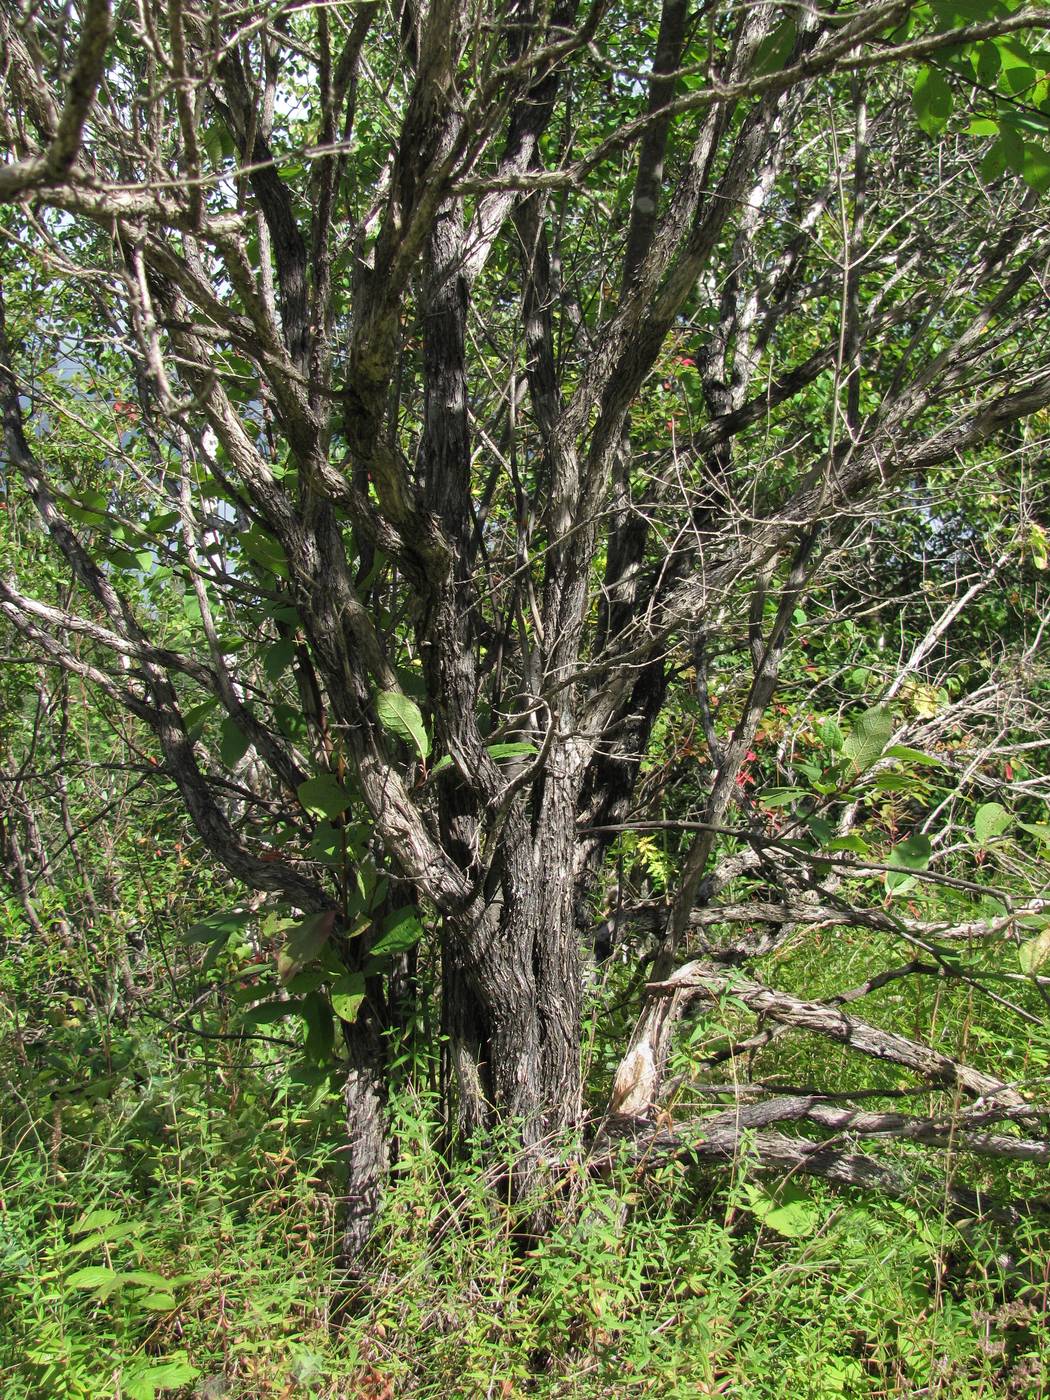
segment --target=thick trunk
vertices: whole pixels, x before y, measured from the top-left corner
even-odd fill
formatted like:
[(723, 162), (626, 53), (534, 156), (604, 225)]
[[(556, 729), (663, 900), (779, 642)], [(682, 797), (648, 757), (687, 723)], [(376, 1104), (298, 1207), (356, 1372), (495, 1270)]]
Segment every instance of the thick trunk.
[[(523, 796), (508, 816), (496, 858), (492, 894), (445, 918), (443, 949), (443, 1025), (448, 1038), (455, 1098), (449, 1113), (464, 1138), (481, 1133), (509, 1133), (513, 1153), (509, 1184), (514, 1198), (528, 1207), (522, 1225), (532, 1233), (547, 1229), (551, 1219), (551, 1197), (544, 1189), (573, 1146), (583, 1110), (580, 1054), (582, 973), (574, 900), (577, 781), (546, 776), (541, 795)], [(342, 1262), (350, 1278), (361, 1275), (380, 1203), (390, 1155), (386, 1128), (383, 1041), (365, 1005), (361, 1020), (344, 1028), (350, 1064), (345, 1091), (347, 1128), (347, 1179)], [(528, 820), (530, 804), (540, 808), (535, 823)]]
[(519, 1199), (541, 1186), (549, 1163), (565, 1151), (567, 1138), (579, 1127), (582, 1105), (580, 1042), (582, 984), (578, 940), (573, 912), (574, 813), (566, 795), (548, 792), (536, 833), (509, 822), (500, 857), (502, 868), (498, 895), (485, 907), (475, 907), (449, 922), (445, 975), (446, 1025), (452, 1038), (452, 1060), (457, 1072), (458, 1119), (462, 1129), (509, 1127), (518, 1146), (512, 1190)]
[(492, 1093), (486, 1070), (489, 1062), (487, 1018), (460, 956), (460, 945), (453, 936), (445, 936), (442, 947), (442, 1015), (448, 1055), (443, 1085), (447, 1122), (461, 1140), (469, 1140), (485, 1127)]
[(341, 1267), (349, 1281), (360, 1278), (365, 1271), (367, 1247), (377, 1220), (389, 1164), (388, 1130), (386, 1116), (386, 1078), (382, 1039), (374, 1022), (362, 1006), (362, 1016), (356, 1023), (344, 1025), (344, 1036), (349, 1058), (349, 1067), (344, 1089), (347, 1175), (340, 1259)]

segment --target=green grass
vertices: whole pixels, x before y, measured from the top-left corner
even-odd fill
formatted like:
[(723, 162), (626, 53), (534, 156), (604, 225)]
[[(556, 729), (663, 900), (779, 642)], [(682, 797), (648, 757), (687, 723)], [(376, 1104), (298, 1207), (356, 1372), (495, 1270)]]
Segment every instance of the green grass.
[[(1048, 1234), (1035, 1220), (1007, 1231), (987, 1222), (952, 1223), (919, 1150), (884, 1147), (915, 1186), (915, 1201), (899, 1204), (800, 1180), (760, 1179), (745, 1151), (731, 1168), (703, 1172), (676, 1164), (617, 1170), (605, 1181), (571, 1176), (559, 1186), (565, 1222), (548, 1240), (527, 1249), (516, 1232), (517, 1215), (494, 1191), (493, 1153), (449, 1164), (438, 1148), (432, 1065), (410, 1034), (400, 1057), (404, 1078), (392, 1105), (400, 1151), (377, 1237), (368, 1291), (345, 1292), (335, 1274), (342, 1156), (338, 1080), (269, 1044), (202, 1039), (141, 1016), (126, 1028), (71, 1005), (56, 975), (54, 1002), (36, 1006), (32, 1024), (0, 1045), (4, 1090), (0, 1126), (0, 1395), (10, 1400), (150, 1400), (155, 1395), (237, 1400), (520, 1397), (727, 1396), (747, 1400), (913, 1397), (1037, 1400), (1048, 1395)], [(863, 1015), (1035, 1080), (1046, 1077), (1047, 1038), (959, 986), (929, 978), (886, 987), (863, 1003)], [(851, 934), (838, 940), (833, 959), (810, 938), (791, 946), (763, 976), (816, 997), (848, 986), (909, 952)], [(898, 1078), (884, 1066), (812, 1037), (790, 1035), (755, 1060), (749, 1072), (787, 1082), (886, 1089)], [(957, 1158), (941, 1163), (950, 1177), (1022, 1200), (1045, 1200), (1045, 1171)], [(727, 1001), (682, 1024), (671, 1071), (686, 1076), (714, 1043), (752, 1023)], [(624, 1013), (596, 1017), (587, 1042), (591, 1104), (600, 1105), (625, 1032)], [(905, 1101), (919, 1113), (949, 1106), (946, 1095), (923, 1092)], [(692, 1110), (687, 1086), (672, 1109), (681, 1122)], [(627, 985), (631, 969), (610, 967), (606, 975)], [(623, 1001), (607, 986), (605, 1005)]]
[[(1047, 1392), (1046, 1265), (1043, 1241), (947, 1224), (934, 1201), (908, 1208), (792, 1183), (772, 1197), (741, 1161), (730, 1181), (668, 1166), (646, 1176), (577, 1184), (571, 1223), (532, 1251), (514, 1239), (514, 1213), (498, 1204), (480, 1163), (443, 1164), (429, 1135), (430, 1107), (405, 1090), (398, 1103), (403, 1150), (376, 1244), (376, 1270), (368, 1292), (340, 1300), (333, 1279), (339, 1170), (317, 1131), (336, 1107), (321, 1091), (270, 1084), (270, 1124), (236, 1161), (220, 1154), (214, 1119), (175, 1108), (174, 1125), (154, 1147), (136, 1135), (137, 1117), (117, 1113), (108, 1142), (43, 1153), (30, 1137), (5, 1141), (0, 1246), (0, 1376), (5, 1399), (172, 1395), (267, 1397), (653, 1396), (824, 1397), (848, 1396), (1037, 1397)], [(123, 1281), (106, 1297), (108, 1273)]]

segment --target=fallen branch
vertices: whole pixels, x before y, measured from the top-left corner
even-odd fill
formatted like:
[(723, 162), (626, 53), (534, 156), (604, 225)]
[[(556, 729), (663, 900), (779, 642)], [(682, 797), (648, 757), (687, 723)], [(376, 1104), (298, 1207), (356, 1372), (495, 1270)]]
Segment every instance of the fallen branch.
[(936, 1083), (955, 1085), (974, 1096), (993, 1098), (1022, 1108), (1024, 1098), (1000, 1080), (964, 1064), (943, 1053), (894, 1032), (885, 1031), (866, 1022), (852, 1018), (839, 1009), (824, 1003), (804, 1001), (787, 993), (774, 990), (756, 982), (710, 971), (695, 963), (688, 965), (666, 982), (649, 984), (649, 992), (674, 997), (689, 992), (714, 1000), (726, 993), (755, 1013), (796, 1028), (818, 1034), (847, 1045), (868, 1056), (901, 1065)]
[(1001, 1201), (935, 1177), (909, 1177), (869, 1156), (844, 1150), (827, 1141), (815, 1142), (748, 1125), (777, 1120), (784, 1105), (766, 1104), (707, 1119), (692, 1120), (674, 1128), (644, 1120), (623, 1117), (605, 1122), (589, 1167), (597, 1174), (604, 1174), (624, 1158), (640, 1167), (671, 1158), (692, 1163), (740, 1163), (760, 1172), (798, 1173), (912, 1202), (922, 1186), (946, 1205), (954, 1218), (977, 1216), (1011, 1223), (1042, 1209), (1028, 1201)]

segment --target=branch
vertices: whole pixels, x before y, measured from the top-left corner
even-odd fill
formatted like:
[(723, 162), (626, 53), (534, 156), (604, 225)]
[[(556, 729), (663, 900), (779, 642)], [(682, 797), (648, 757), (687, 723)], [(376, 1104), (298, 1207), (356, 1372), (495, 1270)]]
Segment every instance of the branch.
[[(905, 43), (852, 54), (859, 42), (855, 24), (838, 31), (838, 38), (780, 71), (761, 78), (746, 78), (730, 83), (710, 85), (677, 98), (655, 113), (648, 113), (623, 126), (574, 164), (557, 171), (472, 177), (458, 181), (458, 192), (476, 194), (501, 189), (536, 190), (585, 187), (587, 176), (611, 156), (640, 138), (649, 125), (690, 112), (704, 112), (716, 106), (724, 107), (747, 99), (782, 93), (800, 83), (835, 73), (867, 72), (894, 64), (927, 58), (943, 50), (977, 43), (1027, 29), (1050, 29), (1050, 18), (1045, 9), (1030, 7), (1002, 19), (933, 34)], [(910, 4), (894, 3), (876, 7), (867, 29), (887, 28), (904, 18)]]
[(109, 0), (87, 0), (77, 54), (70, 80), (68, 94), (49, 148), (45, 154), (0, 166), (0, 201), (13, 201), (34, 188), (62, 183), (70, 173), (81, 147), (83, 129), (102, 78), (107, 47), (111, 32)]
[(673, 978), (649, 985), (648, 991), (671, 999), (690, 992), (711, 1001), (726, 994), (757, 1014), (834, 1040), (873, 1058), (899, 1064), (936, 1083), (951, 1084), (982, 1098), (989, 1098), (1017, 1107), (1026, 1106), (1023, 1097), (1003, 1082), (909, 1038), (853, 1018), (837, 1008), (818, 1002), (808, 1002), (749, 980), (710, 970), (698, 963), (686, 964)]
[[(672, 1129), (635, 1118), (604, 1124), (596, 1152), (590, 1160), (591, 1169), (602, 1174), (624, 1155), (640, 1166), (654, 1159), (658, 1162), (672, 1156), (682, 1161), (753, 1164), (760, 1171), (809, 1175), (840, 1184), (878, 1192), (909, 1202), (915, 1199), (917, 1182), (868, 1156), (838, 1150), (829, 1144), (790, 1137), (784, 1134), (751, 1129), (723, 1119), (712, 1128), (702, 1119)], [(1032, 1212), (1029, 1202), (1001, 1203), (946, 1182), (927, 1180), (926, 1185), (936, 1199), (949, 1201), (956, 1216), (984, 1215), (1012, 1222)]]

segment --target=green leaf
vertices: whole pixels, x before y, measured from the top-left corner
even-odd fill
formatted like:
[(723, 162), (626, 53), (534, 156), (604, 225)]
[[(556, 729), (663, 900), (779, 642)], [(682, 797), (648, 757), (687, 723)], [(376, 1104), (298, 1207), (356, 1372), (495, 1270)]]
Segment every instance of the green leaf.
[(871, 766), (882, 754), (893, 731), (894, 723), (890, 707), (883, 705), (876, 705), (859, 716), (843, 743), (843, 753), (851, 761), (856, 772), (862, 772)]
[(374, 911), (384, 902), (389, 885), (388, 876), (379, 876), (375, 881), (374, 887), (366, 902), (369, 910)]
[(912, 878), (907, 872), (926, 870), (932, 855), (932, 846), (928, 837), (919, 833), (915, 833), (893, 848), (887, 863), (902, 873), (887, 872), (885, 879), (887, 890), (900, 893), (910, 888), (914, 882)]
[(290, 998), (286, 1000), (274, 999), (265, 1001), (245, 1012), (240, 1021), (241, 1028), (245, 1029), (272, 1024), (293, 1014), (301, 1013), (301, 1000), (294, 998)]
[(295, 974), (288, 982), (287, 989), (290, 993), (296, 996), (312, 992), (320, 988), (328, 978), (328, 974), (323, 969)]
[(296, 651), (296, 644), (294, 640), (283, 638), (274, 643), (266, 652), (263, 661), (263, 669), (268, 681), (275, 682), (293, 661)]
[(1019, 822), (1018, 824), (1021, 829), (1032, 835), (1043, 845), (1050, 846), (1050, 824), (1044, 823), (1031, 823)]
[(1011, 825), (1013, 819), (1011, 815), (1001, 804), (993, 802), (982, 805), (977, 811), (974, 821), (974, 835), (979, 846), (984, 846), (1001, 834)]
[(345, 1022), (354, 1022), (365, 995), (365, 979), (361, 972), (353, 972), (339, 978), (331, 985), (330, 998), (332, 1008), (337, 1016)]
[(764, 1226), (789, 1239), (805, 1238), (815, 1233), (821, 1223), (821, 1213), (812, 1199), (800, 1188), (788, 1183), (774, 1196), (759, 1186), (748, 1184), (744, 1189), (751, 1210)]
[(302, 712), (289, 705), (274, 704), (274, 717), (278, 728), (282, 735), (296, 743), (300, 743), (304, 741), (308, 733), (308, 724)]
[(120, 1277), (114, 1269), (103, 1266), (92, 1266), (75, 1271), (65, 1280), (66, 1288), (71, 1289), (93, 1290), (107, 1285), (118, 1286)]
[(176, 1306), (176, 1300), (170, 1293), (152, 1292), (138, 1299), (139, 1305), (150, 1310), (167, 1312), (173, 1310)]
[(101, 1245), (111, 1245), (140, 1234), (143, 1228), (141, 1222), (131, 1222), (129, 1223), (114, 1223), (83, 1237), (68, 1247), (67, 1254), (74, 1255), (85, 1253), (95, 1249)]
[(982, 179), (989, 184), (997, 180), (1006, 170), (1006, 162), (1002, 140), (996, 140), (982, 158), (980, 165), (980, 171)]
[(975, 59), (975, 70), (978, 81), (986, 87), (990, 87), (995, 85), (1001, 69), (1001, 58), (997, 44), (990, 42), (985, 42), (977, 45)]
[(1023, 944), (1018, 951), (1019, 962), (1023, 971), (1034, 976), (1050, 959), (1050, 927), (1042, 931), (1039, 935)]
[(209, 126), (204, 128), (201, 137), (201, 143), (211, 162), (215, 165), (221, 164), (223, 156), (223, 146), (221, 134), (216, 126)]
[(932, 845), (928, 837), (920, 833), (914, 833), (892, 849), (888, 863), (901, 868), (911, 870), (924, 870), (928, 867), (932, 852)]
[(380, 691), (375, 700), (377, 717), (380, 723), (388, 732), (416, 749), (422, 759), (426, 758), (430, 750), (430, 744), (419, 708), (409, 697), (396, 691)]
[(330, 819), (339, 815), (351, 805), (352, 797), (333, 775), (325, 773), (311, 778), (299, 785), (297, 793), (300, 802), (307, 811)]
[(788, 1204), (773, 1208), (764, 1215), (762, 1222), (765, 1227), (772, 1229), (785, 1238), (804, 1238), (814, 1234), (819, 1224), (819, 1214), (811, 1202), (795, 1201)]
[(84, 1235), (90, 1231), (98, 1230), (119, 1220), (120, 1218), (119, 1212), (111, 1209), (97, 1209), (89, 1212), (78, 1219), (70, 1229), (70, 1233), (74, 1236)]
[(372, 957), (391, 956), (405, 951), (413, 946), (422, 938), (424, 931), (415, 906), (408, 906), (390, 914), (384, 922), (383, 931), (380, 937), (370, 950)]
[(753, 76), (763, 76), (782, 70), (787, 64), (793, 51), (797, 35), (797, 28), (794, 19), (786, 19), (779, 24), (775, 30), (761, 41), (756, 50), (752, 70)]
[(323, 1063), (330, 1057), (334, 1044), (335, 1028), (331, 1005), (318, 991), (305, 997), (300, 1012), (307, 1028), (306, 1053), (317, 1064)]
[[(1021, 172), (1022, 177), (1029, 186), (1038, 193), (1045, 194), (1050, 188), (1050, 151), (1035, 142), (1025, 141), (1023, 145), (1023, 157)], [(1045, 555), (1042, 567), (1046, 568)]]
[(938, 29), (953, 29), (990, 20), (1004, 14), (1004, 8), (1000, 0), (933, 0), (931, 8), (938, 22)]
[(486, 752), (495, 760), (536, 754), (537, 750), (534, 744), (523, 741), (499, 743), (486, 746)]
[(1000, 126), (999, 138), (992, 145), (981, 162), (981, 175), (987, 182), (996, 179), (1008, 169), (1016, 173), (1020, 173), (1024, 163), (1024, 143), (1019, 133), (1011, 127), (1004, 124)]
[(895, 772), (881, 772), (874, 778), (873, 786), (876, 791), (891, 792), (919, 792), (927, 790), (914, 775)]
[(1034, 60), (1030, 50), (1018, 35), (1012, 34), (1003, 36), (994, 41), (999, 53), (1001, 69), (1004, 73), (1013, 70), (1028, 70), (1034, 67)]
[(182, 935), (183, 941), (190, 943), (221, 943), (226, 941), (248, 923), (252, 916), (249, 910), (235, 908), (210, 915), (190, 928)]
[(185, 724), (188, 732), (200, 727), (208, 716), (217, 706), (217, 700), (213, 697), (198, 704), (187, 708), (183, 711)]
[(283, 550), (277, 541), (265, 533), (256, 525), (252, 525), (249, 530), (240, 535), (240, 544), (243, 551), (248, 558), (266, 571), (284, 579), (288, 576), (287, 564)]
[(939, 135), (946, 125), (953, 106), (952, 89), (942, 75), (934, 68), (928, 66), (919, 72), (913, 88), (912, 103), (919, 126), (931, 137)]
[(1027, 94), (1036, 84), (1038, 80), (1038, 74), (1034, 68), (1025, 64), (1019, 64), (1012, 66), (1004, 66), (1000, 76), (1001, 86), (1010, 94), (1016, 96)]
[(1050, 538), (1045, 530), (1039, 524), (1033, 524), (1024, 543), (1024, 552), (1035, 568), (1041, 571), (1045, 571), (1050, 563)]
[(179, 1353), (169, 1361), (153, 1365), (141, 1365), (135, 1369), (125, 1372), (121, 1377), (121, 1387), (128, 1400), (153, 1400), (157, 1392), (182, 1388), (200, 1376), (200, 1371), (186, 1360), (184, 1353)]
[(231, 769), (242, 759), (250, 746), (250, 740), (230, 716), (223, 719), (220, 729), (220, 757), (224, 766)]
[(772, 808), (785, 807), (802, 798), (809, 796), (808, 791), (798, 788), (773, 788), (763, 791), (757, 796), (762, 805)]
[(160, 538), (167, 535), (175, 524), (179, 521), (179, 511), (162, 511), (154, 514), (145, 522), (144, 531), (155, 538)]
[(858, 833), (850, 833), (844, 836), (838, 837), (829, 842), (826, 849), (830, 852), (843, 851), (850, 851), (865, 856), (870, 853), (870, 847)]
[(307, 858), (338, 867), (343, 864), (343, 850), (344, 832), (327, 821), (322, 821), (317, 826), (310, 844), (306, 852)]
[(130, 1271), (121, 1276), (124, 1282), (157, 1290), (166, 1290), (171, 1288), (171, 1282), (162, 1275), (146, 1270)]
[(819, 733), (824, 746), (836, 752), (841, 752), (843, 748), (844, 738), (840, 727), (836, 719), (829, 717), (823, 720), (819, 727)]
[(278, 970), (282, 983), (287, 984), (290, 979), (317, 956), (330, 937), (334, 927), (336, 913), (333, 909), (309, 915), (290, 931), (285, 944), (278, 957)]
[(938, 758), (906, 745), (893, 745), (885, 750), (885, 756), (895, 758), (903, 762), (917, 763), (930, 766), (943, 766), (942, 761)]
[[(246, 973), (238, 969), (238, 977), (255, 979), (243, 986), (238, 985), (230, 990), (229, 995), (232, 1001), (239, 1006), (246, 1006), (256, 1003), (265, 987), (260, 981), (258, 974)], [(269, 972), (269, 965), (265, 965), (264, 971)]]

